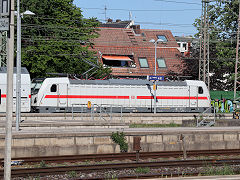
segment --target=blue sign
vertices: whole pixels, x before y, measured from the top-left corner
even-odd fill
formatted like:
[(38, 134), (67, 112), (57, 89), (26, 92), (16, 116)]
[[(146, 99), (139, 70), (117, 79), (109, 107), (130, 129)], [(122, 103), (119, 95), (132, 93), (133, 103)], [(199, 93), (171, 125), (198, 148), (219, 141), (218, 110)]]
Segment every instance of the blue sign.
[(156, 76), (150, 75), (152, 76), (148, 76), (148, 80), (154, 80), (157, 81), (155, 80), (162, 81), (164, 80), (164, 76)]

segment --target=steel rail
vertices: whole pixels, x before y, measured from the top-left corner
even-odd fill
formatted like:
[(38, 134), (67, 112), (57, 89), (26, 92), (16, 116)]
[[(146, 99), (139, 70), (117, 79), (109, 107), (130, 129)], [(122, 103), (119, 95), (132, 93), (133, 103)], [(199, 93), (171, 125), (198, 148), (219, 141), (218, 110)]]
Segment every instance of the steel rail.
[[(240, 159), (208, 159), (206, 160), (182, 160), (166, 161), (148, 162), (144, 162), (116, 163), (102, 164), (86, 165), (64, 166), (49, 167), (39, 168), (12, 168), (12, 176), (17, 177), (33, 175), (39, 175), (60, 174), (72, 171), (81, 172), (86, 172), (99, 171), (113, 169), (127, 169), (132, 168), (130, 169), (142, 167), (141, 168), (147, 167), (150, 168), (171, 167), (200, 167), (210, 165), (214, 166), (229, 165), (235, 165), (240, 163)], [(2, 168), (0, 171), (0, 177), (3, 177), (4, 172)]]
[[(130, 153), (120, 153), (100, 154), (93, 154), (75, 155), (55, 156), (35, 157), (30, 157), (14, 158), (11, 160), (16, 161), (20, 161), (23, 163), (37, 163), (43, 161), (46, 163), (57, 162), (67, 162), (88, 161), (86, 160), (98, 161), (121, 160), (128, 159), (132, 160), (136, 160), (136, 153), (132, 152)], [(240, 155), (240, 149), (234, 149), (224, 150), (221, 149), (217, 150), (203, 150), (187, 151), (187, 155), (188, 157), (193, 156), (211, 156), (218, 155), (216, 156), (222, 155), (220, 156), (227, 155)], [(180, 151), (160, 151), (158, 152), (140, 152), (139, 155), (139, 159), (157, 158), (178, 157), (182, 157), (184, 152)], [(0, 162), (3, 162), (3, 159), (0, 159)]]

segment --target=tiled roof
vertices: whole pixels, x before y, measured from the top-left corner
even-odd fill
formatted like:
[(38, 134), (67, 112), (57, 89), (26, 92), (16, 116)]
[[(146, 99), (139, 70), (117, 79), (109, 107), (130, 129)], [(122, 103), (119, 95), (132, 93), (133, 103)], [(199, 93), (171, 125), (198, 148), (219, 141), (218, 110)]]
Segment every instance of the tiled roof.
[[(182, 69), (182, 62), (180, 58), (180, 53), (178, 49), (178, 45), (175, 39), (172, 34), (169, 30), (142, 29), (141, 29), (139, 34), (135, 34), (134, 29), (116, 28), (99, 28), (100, 37), (94, 40), (95, 45), (94, 50), (98, 52), (98, 56), (103, 55), (124, 55), (131, 56), (137, 67), (113, 67), (112, 70), (113, 70), (112, 74), (119, 76), (145, 76), (154, 74), (155, 66), (155, 47), (153, 43), (148, 41), (152, 39), (157, 40), (157, 35), (164, 35), (169, 41), (157, 44), (157, 58), (164, 58), (166, 63), (167, 68), (157, 68), (157, 75), (165, 75), (170, 72), (173, 72), (181, 75)], [(148, 59), (149, 68), (141, 68), (139, 64), (138, 58), (145, 57)]]

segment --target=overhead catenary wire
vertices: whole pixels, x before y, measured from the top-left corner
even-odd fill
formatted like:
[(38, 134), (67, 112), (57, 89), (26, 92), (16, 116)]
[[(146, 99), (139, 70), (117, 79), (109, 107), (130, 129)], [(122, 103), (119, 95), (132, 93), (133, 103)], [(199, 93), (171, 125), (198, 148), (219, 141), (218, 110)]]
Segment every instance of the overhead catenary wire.
[[(158, 24), (162, 25), (166, 25), (168, 24), (177, 26), (186, 25), (192, 26), (192, 24), (188, 23), (190, 24), (183, 23), (185, 24), (181, 24), (167, 23), (168, 22), (162, 23), (148, 22), (135, 21), (135, 23), (146, 23), (155, 25)], [(80, 21), (74, 20), (69, 20), (55, 19), (56, 21), (58, 20), (68, 22), (78, 22)], [(43, 20), (54, 20), (54, 18), (40, 18)], [(38, 26), (49, 26), (51, 25), (41, 24)], [(102, 19), (97, 19), (100, 21), (105, 21)], [(38, 19), (40, 17), (33, 17)], [(81, 27), (83, 29), (87, 27)], [(29, 26), (31, 25), (30, 23)], [(34, 25), (36, 24), (31, 24)], [(55, 24), (50, 24), (53, 25)]]
[[(69, 29), (69, 26), (55, 26), (54, 24), (50, 25), (42, 25), (28, 24), (24, 24), (22, 28), (23, 29), (33, 28), (39, 30), (45, 30), (47, 33), (48, 29), (45, 28), (48, 28), (54, 32), (57, 30), (57, 31), (61, 32), (63, 28), (64, 29)], [(77, 30), (85, 29), (86, 30), (92, 30), (96, 29), (95, 27), (91, 28), (83, 27), (71, 27), (73, 31), (72, 33), (76, 35), (89, 35), (89, 33), (82, 32), (78, 32)], [(24, 36), (23, 34), (23, 39), (25, 36), (25, 40), (28, 40), (28, 38), (33, 41), (52, 41), (51, 36), (39, 36), (39, 38), (44, 37), (46, 38), (44, 39), (45, 38), (40, 39), (36, 39), (36, 38), (29, 35), (29, 37), (26, 37), (26, 33)], [(53, 41), (62, 40), (63, 40), (67, 38), (66, 42), (71, 42), (68, 40), (77, 41), (78, 43), (82, 40), (80, 39), (75, 39), (71, 37), (69, 38), (70, 37), (59, 36), (59, 37), (55, 38), (57, 37), (52, 38), (55, 40)], [(176, 25), (174, 26), (180, 25), (178, 26), (184, 25), (188, 25), (186, 24), (171, 24), (172, 26)], [(228, 39), (230, 40), (224, 40), (224, 42), (234, 42), (236, 41), (232, 40)], [(216, 42), (223, 42), (223, 41), (219, 39), (220, 40), (213, 40)], [(159, 25), (167, 25), (164, 23), (159, 23)], [(46, 18), (46, 17), (47, 16), (43, 16), (43, 18)], [(42, 18), (40, 17), (33, 17), (36, 18)], [(48, 19), (55, 19), (53, 18), (47, 18)], [(115, 30), (115, 28), (111, 28), (114, 30)], [(145, 23), (143, 22), (138, 22), (141, 23)], [(75, 20), (70, 20), (73, 21)], [(235, 33), (230, 33), (233, 34)], [(103, 42), (105, 41), (100, 41)], [(147, 21), (146, 23), (148, 23)], [(150, 21), (149, 23), (151, 23)], [(110, 27), (109, 29), (111, 29)], [(74, 31), (75, 29), (76, 31)], [(151, 29), (150, 31), (152, 31)], [(157, 29), (156, 31), (158, 31)], [(183, 33), (185, 33), (184, 31)], [(169, 42), (171, 42), (170, 40)], [(128, 41), (127, 43), (129, 43)], [(145, 30), (146, 32), (146, 29)], [(32, 39), (33, 38), (35, 39)]]
[(185, 2), (187, 1), (183, 2), (185, 1), (180, 1), (166, 0), (156, 0), (154, 1), (159, 1), (171, 3), (185, 4), (198, 5), (202, 5), (200, 3), (190, 2)]
[[(50, 20), (53, 20), (57, 22), (59, 21), (67, 23), (79, 23), (86, 24), (88, 23), (83, 23), (83, 21), (79, 21), (79, 19), (71, 19), (55, 18), (48, 16), (39, 16), (35, 17), (30, 17), (34, 19), (49, 20), (50, 22), (51, 23), (50, 25), (44, 24), (37, 24), (39, 25), (34, 24), (30, 25), (30, 24), (27, 25), (33, 28), (37, 28), (39, 29), (40, 27), (45, 28), (51, 28), (62, 29), (67, 28), (68, 30), (69, 26), (64, 27), (64, 26), (55, 25), (53, 21), (52, 23)], [(181, 27), (192, 27), (192, 24), (177, 24), (169, 23), (163, 22), (165, 23), (148, 22), (135, 22), (138, 23), (152, 25), (158, 26), (163, 26), (176, 27), (174, 28)], [(190, 32), (182, 31), (184, 32), (176, 31), (172, 30), (172, 32), (176, 33), (193, 34)], [(88, 29), (85, 27), (77, 27), (80, 29)], [(106, 20), (98, 19), (100, 21), (104, 21)], [(24, 29), (24, 23), (22, 28)], [(74, 29), (74, 27), (70, 27), (70, 28)], [(95, 27), (91, 28), (94, 29), (94, 28)]]
[[(181, 11), (179, 12), (184, 11), (198, 11), (202, 9), (161, 9), (163, 10), (157, 9), (121, 9), (107, 8), (107, 10), (114, 11), (126, 11), (130, 12), (128, 11), (133, 12), (138, 11), (142, 12), (140, 11), (145, 12), (164, 12), (168, 11), (170, 12), (175, 11), (173, 12)], [(81, 7), (81, 9), (85, 9), (100, 10), (106, 10), (103, 8), (95, 8), (85, 7)]]
[[(23, 23), (22, 25), (22, 29), (25, 29), (27, 25), (28, 28), (39, 28), (37, 29), (44, 28), (50, 28), (54, 29), (54, 28), (59, 30), (60, 32), (60, 29), (69, 29), (69, 28), (73, 30), (75, 29), (82, 30), (80, 29), (86, 30), (86, 29), (90, 30), (93, 29), (97, 29), (94, 27), (91, 28), (87, 27), (73, 27), (72, 24), (67, 26), (61, 25), (63, 26), (60, 26), (51, 22), (53, 24), (29, 24)], [(163, 22), (164, 23), (148, 22), (135, 21), (135, 23), (144, 24), (152, 25), (163, 26), (161, 25), (172, 27), (191, 27), (194, 25), (190, 24), (178, 24)], [(38, 19), (40, 19), (39, 18), (43, 20), (56, 20), (56, 23), (58, 20), (63, 21), (67, 23), (70, 22), (80, 22), (76, 20), (65, 20), (54, 18), (37, 17), (33, 17)], [(183, 32), (171, 30), (173, 32), (177, 33), (181, 33), (192, 34), (192, 33), (184, 31)], [(101, 21), (102, 21), (102, 19), (98, 19)], [(108, 27), (108, 29), (112, 29), (110, 28)], [(114, 29), (116, 28), (111, 28)], [(147, 30), (146, 28), (145, 30)]]
[[(88, 43), (90, 42), (95, 43), (113, 43), (115, 44), (116, 42), (120, 43), (124, 43), (128, 44), (132, 42), (131, 41), (130, 39), (122, 40), (113, 39), (113, 40), (102, 40), (97, 39), (89, 38), (89, 40), (85, 40), (85, 38), (82, 39), (80, 35), (78, 38), (74, 37), (64, 36), (58, 36), (40, 35), (23, 34), (22, 36), (22, 40), (41, 41), (58, 41), (69, 42)], [(226, 40), (220, 39), (213, 39), (209, 41), (212, 43), (224, 42), (229, 43), (235, 43), (237, 39), (233, 39), (229, 38), (231, 39), (224, 39)], [(189, 37), (189, 39), (187, 39), (183, 42), (194, 41), (198, 41), (199, 39), (193, 37)], [(174, 40), (168, 40), (167, 43), (175, 42), (179, 42), (178, 41)], [(147, 43), (146, 40), (138, 40), (138, 42), (142, 42)], [(165, 44), (167, 48), (167, 46), (169, 45)]]
[[(97, 30), (95, 29), (99, 30), (104, 29), (114, 30), (117, 28), (110, 28), (92, 27), (88, 28), (74, 27), (64, 26), (58, 27), (54, 25), (40, 25), (28, 24), (24, 24), (22, 28), (22, 30), (30, 28), (34, 28), (36, 30), (42, 30), (46, 31), (49, 30), (45, 28), (49, 28), (53, 30), (61, 32), (63, 28), (64, 29), (78, 30), (82, 30), (86, 29), (91, 30)], [(145, 31), (167, 31), (165, 30), (169, 31), (169, 29), (142, 29)], [(173, 31), (171, 30), (172, 33), (182, 33), (192, 35), (192, 33), (184, 31), (183, 32), (179, 31), (174, 31), (173, 29)], [(79, 34), (85, 35), (83, 34), (87, 34), (89, 33), (81, 32), (82, 33), (76, 32), (72, 32), (72, 33), (76, 34), (80, 33)], [(160, 25), (162, 24), (157, 24)], [(170, 25), (173, 26), (175, 25)], [(213, 31), (216, 32), (218, 31)], [(231, 34), (233, 34), (232, 32)]]
[[(50, 26), (43, 25), (25, 24), (24, 24), (22, 29), (25, 30), (34, 28), (34, 30), (39, 31), (37, 30), (41, 31), (42, 30), (47, 32), (48, 30), (52, 31), (52, 33), (61, 32), (62, 32), (62, 29), (68, 29), (72, 30), (71, 33), (71, 34), (76, 35), (80, 35), (79, 37), (81, 37), (81, 35), (85, 35), (89, 35), (89, 32), (85, 32), (81, 32), (81, 28), (75, 27), (71, 27), (72, 29), (69, 28), (69, 26), (64, 26), (58, 27), (54, 25), (55, 26), (49, 25)], [(90, 32), (95, 31), (95, 29), (97, 34), (98, 32), (98, 30), (106, 30), (104, 29), (112, 30), (116, 30), (116, 28), (104, 28), (94, 27), (92, 28), (83, 28), (87, 30), (91, 30)], [(26, 30), (23, 34), (23, 37), (26, 37), (27, 35), (32, 38), (33, 37), (37, 37), (37, 36), (33, 36), (32, 36), (30, 31), (29, 34)], [(222, 41), (227, 42), (227, 41), (231, 42), (235, 42), (235, 40), (231, 39), (231, 37), (230, 36), (227, 40), (219, 39), (216, 41)], [(152, 29), (142, 29), (145, 31), (164, 31), (166, 30)], [(42, 36), (39, 36), (38, 37), (42, 37), (51, 38), (51, 36), (47, 35), (49, 36), (40, 35)], [(231, 33), (225, 32), (229, 34), (229, 35), (233, 35), (237, 33), (235, 32), (229, 32)], [(54, 36), (54, 39), (59, 39), (59, 37)], [(220, 31), (214, 31), (212, 31), (212, 33), (216, 33)], [(68, 40), (72, 38), (72, 37), (67, 36)], [(63, 37), (65, 36), (61, 35), (62, 38), (65, 38)], [(126, 30), (122, 28), (121, 30), (125, 31), (123, 30)], [(48, 28), (50, 29), (46, 29), (46, 27)], [(211, 41), (215, 41), (217, 40), (213, 40)], [(46, 40), (48, 40), (47, 38)]]
[[(158, 12), (164, 11), (167, 12), (179, 11), (194, 10), (198, 10), (200, 11), (202, 9), (198, 9), (190, 8), (192, 9), (187, 9), (183, 7), (184, 8), (178, 9), (162, 9), (164, 10), (158, 9), (134, 9), (116, 8), (117, 9), (112, 8), (108, 8), (107, 10), (111, 10), (128, 11), (141, 11)], [(202, 5), (202, 4), (198, 2), (180, 1), (181, 2), (174, 0), (157, 0), (155, 1), (160, 1), (168, 3), (180, 4), (193, 5), (198, 5), (198, 6)], [(148, 23), (144, 22), (139, 22), (142, 24), (158, 25), (163, 26), (178, 26), (178, 25), (170, 23), (160, 23), (152, 22)], [(104, 10), (103, 8), (91, 7), (81, 7), (82, 9), (86, 9), (91, 10), (89, 9), (98, 10)], [(218, 0), (203, 0), (206, 1), (209, 3), (213, 3), (211, 2), (218, 3), (219, 3)], [(172, 32), (177, 33), (192, 34), (194, 33), (184, 32), (177, 32), (172, 30)], [(188, 27), (188, 25), (182, 24), (184, 25), (179, 25), (183, 27)], [(106, 21), (106, 18), (103, 20), (101, 21)], [(191, 26), (190, 23), (189, 26)], [(106, 10), (106, 6), (105, 9)]]

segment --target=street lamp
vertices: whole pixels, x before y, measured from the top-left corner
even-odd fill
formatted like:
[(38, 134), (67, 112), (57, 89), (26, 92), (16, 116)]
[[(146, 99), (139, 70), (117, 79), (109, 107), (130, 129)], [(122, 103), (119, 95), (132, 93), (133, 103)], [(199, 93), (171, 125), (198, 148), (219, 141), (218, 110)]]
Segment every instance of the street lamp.
[[(158, 39), (156, 42), (154, 39), (152, 39), (148, 42), (154, 43), (155, 47), (155, 74), (154, 74), (156, 77), (156, 66), (157, 56), (156, 51), (158, 42), (163, 42), (163, 40), (162, 39)], [(154, 82), (154, 114), (156, 114), (156, 79)]]
[(15, 12), (17, 16), (17, 63), (16, 68), (17, 66), (16, 83), (16, 131), (19, 131), (19, 125), (21, 117), (21, 18), (23, 18), (23, 15), (34, 15), (36, 14), (28, 10), (22, 13), (20, 13), (20, 0), (18, 0), (17, 3), (17, 12)]

